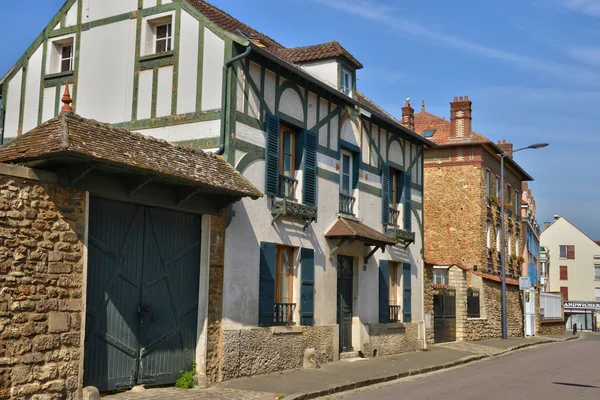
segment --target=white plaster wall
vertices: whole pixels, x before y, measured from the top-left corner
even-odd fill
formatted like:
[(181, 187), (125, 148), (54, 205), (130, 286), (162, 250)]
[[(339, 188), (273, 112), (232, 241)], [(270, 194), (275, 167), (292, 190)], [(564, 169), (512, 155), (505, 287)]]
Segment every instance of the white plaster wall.
[(156, 116), (158, 117), (162, 117), (171, 115), (173, 80), (173, 66), (167, 66), (158, 69), (157, 99)]
[(43, 99), (42, 123), (47, 121), (55, 116), (56, 96), (56, 87), (44, 88)]
[(265, 87), (264, 98), (265, 102), (271, 111), (271, 113), (275, 113), (275, 107), (276, 85), (276, 74), (269, 70), (265, 70)]
[(392, 141), (389, 147), (389, 157), (388, 161), (393, 162), (401, 166), (404, 166), (404, 158), (400, 144), (396, 141)]
[[(77, 94), (77, 113), (87, 118), (91, 118), (108, 123), (116, 123), (130, 121), (132, 112), (133, 80), (136, 28), (136, 20), (129, 20), (94, 28), (81, 33), (81, 42), (79, 80), (79, 86)], [(116, 0), (111, 0), (106, 3), (115, 3)], [(122, 3), (131, 3), (131, 0), (127, 0)], [(99, 2), (93, 4), (105, 4)]]
[(374, 125), (372, 127), (372, 131), (371, 133), (373, 142), (372, 146), (373, 146), (370, 159), (370, 165), (374, 166), (378, 166), (379, 158), (377, 154), (377, 152), (379, 149), (379, 127)]
[(249, 126), (241, 123), (236, 123), (236, 138), (243, 140), (261, 147), (265, 148), (266, 144), (266, 134), (264, 131)]
[(157, 4), (157, 0), (143, 0), (143, 7), (144, 9), (152, 7), (155, 7)]
[[(339, 147), (339, 139), (340, 133), (339, 118), (332, 118), (330, 122), (330, 148), (337, 151)], [(337, 106), (337, 105), (330, 103), (330, 112), (334, 110)]]
[(317, 97), (314, 93), (310, 92), (309, 91), (308, 100), (308, 110), (307, 125), (308, 129), (311, 129), (316, 125), (317, 121), (317, 101), (318, 101)]
[(316, 77), (325, 83), (337, 89), (338, 87), (338, 62), (334, 60), (328, 60), (324, 61), (319, 61), (307, 63), (302, 64), (302, 68), (309, 72)]
[(34, 128), (38, 125), (38, 120), (40, 96), (40, 92), (42, 68), (42, 63), (43, 45), (40, 45), (29, 60), (26, 83), (24, 112), (23, 127), (22, 133), (25, 133)]
[[(325, 99), (321, 98), (319, 106), (319, 122), (326, 118), (329, 113), (329, 103)], [(319, 130), (319, 144), (325, 147), (329, 146), (327, 134), (328, 130), (328, 124), (324, 124)]]
[(386, 163), (388, 162), (387, 155), (387, 135), (388, 135), (387, 131), (381, 128), (379, 130), (379, 149), (381, 157), (381, 161)]
[(105, 18), (130, 12), (137, 10), (137, 0), (81, 0), (83, 3), (83, 23)]
[(245, 81), (245, 77), (242, 68), (238, 68), (233, 70), (236, 71), (236, 83), (237, 87), (236, 92), (236, 109), (238, 112), (243, 113), (245, 104), (245, 97), (244, 93)]
[(18, 134), (20, 109), (21, 89), (23, 74), (22, 68), (13, 77), (8, 84), (8, 90), (6, 103), (6, 107), (4, 131), (4, 137), (9, 138), (16, 137)]
[[(597, 245), (583, 233), (564, 218), (560, 218), (541, 234), (540, 245), (548, 248), (550, 256), (549, 285), (549, 292), (559, 292), (561, 287), (569, 287), (569, 301), (595, 301), (595, 286), (600, 287), (600, 282), (595, 281), (594, 261), (598, 262), (599, 260), (594, 260), (594, 256), (600, 256), (600, 246)], [(575, 245), (575, 259), (571, 260), (565, 259), (560, 259), (560, 245)], [(560, 280), (560, 266), (567, 266), (568, 280)]]
[(138, 89), (139, 87), (138, 96), (138, 100), (137, 119), (142, 120), (151, 118), (152, 98), (152, 90), (153, 74), (153, 70), (144, 70), (140, 71)]
[[(350, 119), (346, 119), (342, 125), (341, 134), (341, 138), (345, 141), (360, 147), (360, 135), (359, 130), (356, 124)], [(367, 152), (362, 152), (365, 153)]]
[(69, 27), (77, 25), (77, 18), (78, 2), (75, 2), (71, 7), (67, 13), (65, 21), (65, 27)]
[(219, 119), (214, 121), (207, 121), (195, 123), (148, 129), (138, 130), (140, 133), (173, 142), (192, 140), (206, 138), (212, 138), (220, 136), (220, 123)]
[(179, 69), (177, 91), (177, 114), (190, 113), (196, 111), (197, 83), (198, 79), (199, 23), (196, 19), (182, 9), (181, 14), (181, 19), (179, 65)]
[(279, 111), (300, 121), (304, 121), (304, 113), (303, 102), (300, 96), (294, 89), (288, 88), (281, 94), (279, 106)]
[(204, 37), (203, 71), (202, 88), (202, 111), (212, 110), (221, 108), (222, 92), (222, 79), (223, 75), (222, 68), (224, 64), (224, 60), (225, 42), (208, 28), (205, 28)]
[[(248, 109), (248, 113), (250, 116), (258, 119), (260, 116), (260, 102), (258, 94), (250, 85), (249, 88)], [(261, 88), (261, 69), (259, 65), (255, 63), (251, 62), (249, 67), (249, 71), (250, 77), (255, 84), (257, 88)]]

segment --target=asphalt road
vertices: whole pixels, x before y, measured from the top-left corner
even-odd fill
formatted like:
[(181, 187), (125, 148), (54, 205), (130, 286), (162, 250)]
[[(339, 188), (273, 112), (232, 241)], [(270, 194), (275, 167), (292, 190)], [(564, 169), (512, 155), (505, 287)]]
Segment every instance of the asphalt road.
[(596, 400), (600, 399), (600, 334), (587, 334), (581, 339), (569, 342), (549, 344), (526, 350), (507, 356), (485, 360), (462, 367), (366, 388), (327, 397), (329, 399), (362, 400), (408, 399), (412, 400), (439, 399), (450, 400), (489, 399), (548, 400), (559, 399)]

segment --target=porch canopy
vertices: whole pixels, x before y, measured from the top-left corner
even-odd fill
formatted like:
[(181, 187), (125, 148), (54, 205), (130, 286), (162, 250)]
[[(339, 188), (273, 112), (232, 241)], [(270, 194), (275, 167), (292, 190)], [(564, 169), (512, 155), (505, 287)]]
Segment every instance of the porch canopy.
[(244, 197), (259, 198), (263, 195), (232, 166), (219, 157), (199, 150), (174, 145), (164, 141), (99, 122), (83, 118), (71, 112), (66, 111), (0, 148), (0, 162), (21, 164), (34, 168), (53, 171), (58, 174), (62, 185), (89, 191), (90, 194), (121, 201), (133, 202), (202, 214), (218, 214), (230, 204)]
[(330, 258), (334, 256), (341, 247), (346, 243), (352, 244), (355, 241), (363, 242), (364, 246), (373, 246), (374, 248), (365, 258), (365, 263), (379, 249), (385, 251), (385, 246), (392, 246), (396, 244), (395, 240), (356, 220), (348, 218), (340, 217), (324, 236), (328, 239), (339, 240), (338, 244), (331, 250)]

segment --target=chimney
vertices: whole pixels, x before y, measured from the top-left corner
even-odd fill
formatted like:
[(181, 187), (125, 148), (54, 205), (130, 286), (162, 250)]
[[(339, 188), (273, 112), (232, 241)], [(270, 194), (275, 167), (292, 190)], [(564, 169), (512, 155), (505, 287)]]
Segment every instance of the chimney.
[(471, 136), (471, 126), (472, 102), (468, 100), (468, 96), (462, 97), (455, 97), (453, 102), (450, 103), (451, 107), (451, 130), (450, 134), (451, 138), (459, 138)]
[(505, 139), (501, 141), (498, 141), (497, 145), (504, 153), (508, 154), (508, 157), (513, 158), (512, 149), (513, 151), (513, 144), (511, 143), (507, 143)]
[(405, 105), (402, 109), (402, 125), (403, 125), (412, 131), (416, 130), (415, 129), (415, 125), (414, 110), (411, 106), (410, 101), (410, 99), (406, 99)]
[(545, 222), (544, 225), (544, 230), (547, 230), (551, 225), (551, 223), (549, 222)]

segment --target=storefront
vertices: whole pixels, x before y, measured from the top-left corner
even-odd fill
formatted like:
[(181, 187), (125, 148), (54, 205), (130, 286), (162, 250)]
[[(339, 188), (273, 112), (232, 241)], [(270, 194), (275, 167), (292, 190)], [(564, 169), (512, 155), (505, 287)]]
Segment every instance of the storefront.
[(600, 312), (600, 302), (564, 302), (564, 312), (566, 323), (566, 329), (573, 329), (573, 325), (576, 325), (578, 330), (598, 331), (598, 319), (597, 317)]

